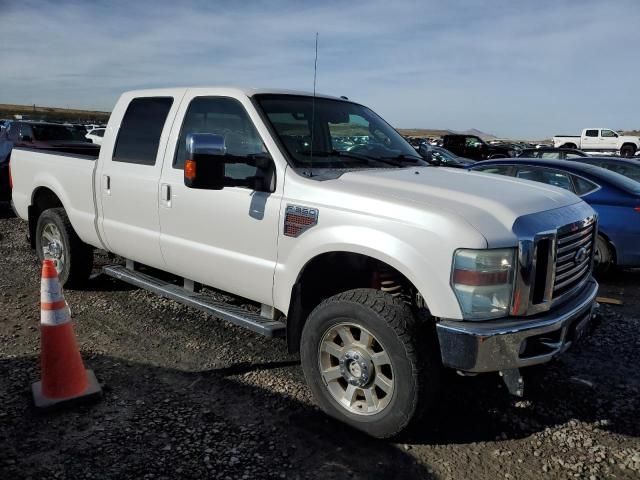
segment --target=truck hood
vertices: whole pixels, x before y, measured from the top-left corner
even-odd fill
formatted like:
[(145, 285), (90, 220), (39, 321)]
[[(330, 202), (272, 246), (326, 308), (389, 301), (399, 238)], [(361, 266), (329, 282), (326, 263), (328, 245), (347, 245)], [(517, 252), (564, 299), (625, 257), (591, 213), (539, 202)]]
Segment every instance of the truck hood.
[(356, 171), (344, 174), (338, 180), (346, 190), (378, 200), (388, 200), (397, 203), (422, 207), (432, 212), (440, 212), (461, 218), (471, 225), (485, 237), (490, 247), (512, 246), (515, 238), (511, 228), (517, 218), (528, 214), (555, 209), (578, 203), (582, 201), (572, 193), (562, 189), (535, 182), (497, 175), (442, 167), (419, 167), (415, 168)]

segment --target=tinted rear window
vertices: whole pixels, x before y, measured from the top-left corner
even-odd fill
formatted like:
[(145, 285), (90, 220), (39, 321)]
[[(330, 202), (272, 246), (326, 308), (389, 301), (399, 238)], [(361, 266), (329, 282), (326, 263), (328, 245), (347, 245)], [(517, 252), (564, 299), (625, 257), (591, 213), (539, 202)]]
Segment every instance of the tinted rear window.
[(47, 125), (31, 124), (31, 129), (36, 140), (45, 142), (50, 141), (72, 141), (80, 139), (75, 135), (73, 129), (69, 127), (61, 125)]
[(114, 150), (113, 161), (132, 163), (151, 166), (155, 164), (161, 134), (169, 111), (174, 99), (170, 97), (148, 97), (146, 98), (137, 98), (131, 101), (124, 116)]

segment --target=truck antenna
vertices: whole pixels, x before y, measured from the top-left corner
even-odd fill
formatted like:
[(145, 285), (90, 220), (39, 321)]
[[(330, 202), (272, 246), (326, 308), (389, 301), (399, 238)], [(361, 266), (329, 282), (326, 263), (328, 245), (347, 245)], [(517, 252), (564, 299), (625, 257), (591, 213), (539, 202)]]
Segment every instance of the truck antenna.
[(309, 176), (312, 177), (313, 175), (313, 154), (314, 138), (315, 116), (315, 108), (316, 86), (317, 69), (318, 47), (318, 39), (319, 35), (316, 31), (315, 44), (315, 52), (314, 71), (313, 90), (312, 105), (311, 134), (310, 157), (310, 163)]

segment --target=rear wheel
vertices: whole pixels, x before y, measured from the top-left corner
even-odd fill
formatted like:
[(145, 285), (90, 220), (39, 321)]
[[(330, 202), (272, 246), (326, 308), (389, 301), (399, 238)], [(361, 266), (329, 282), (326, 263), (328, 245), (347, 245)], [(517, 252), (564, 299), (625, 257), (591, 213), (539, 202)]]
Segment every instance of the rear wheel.
[(418, 324), (408, 305), (386, 293), (370, 289), (356, 289), (339, 294), (324, 301), (309, 316), (302, 334), (301, 357), (304, 374), (316, 401), (325, 412), (337, 419), (378, 438), (387, 438), (399, 433), (433, 405), (440, 387), (440, 367), (427, 343), (419, 343)]
[(610, 270), (614, 263), (614, 256), (612, 247), (606, 239), (600, 235), (598, 235), (596, 241), (594, 255), (594, 269), (597, 274), (604, 275)]
[(93, 264), (93, 249), (79, 239), (70, 222), (64, 208), (52, 208), (44, 211), (38, 219), (36, 230), (36, 250), (40, 260), (49, 259), (54, 260), (60, 281), (63, 286), (80, 286), (87, 280), (91, 272)]
[(629, 158), (634, 156), (636, 150), (635, 146), (631, 145), (623, 145), (620, 150), (620, 155), (623, 157)]

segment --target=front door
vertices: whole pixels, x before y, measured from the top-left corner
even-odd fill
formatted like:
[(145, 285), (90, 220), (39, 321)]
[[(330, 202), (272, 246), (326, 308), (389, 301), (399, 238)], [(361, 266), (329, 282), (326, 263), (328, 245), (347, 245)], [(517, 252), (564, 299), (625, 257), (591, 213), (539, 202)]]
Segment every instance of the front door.
[[(244, 186), (225, 187), (221, 190), (190, 189), (184, 185), (183, 169), (186, 158), (186, 137), (188, 133), (212, 133), (224, 136), (227, 153), (237, 159), (248, 158), (252, 155), (268, 155), (263, 142), (245, 106), (238, 99), (221, 96), (197, 96), (188, 92), (177, 118), (184, 118), (183, 124), (174, 126), (160, 185), (160, 198), (161, 248), (169, 271), (204, 284), (262, 303), (272, 305), (272, 287), (277, 255), (278, 224), (282, 186), (277, 184), (275, 193), (260, 192)], [(240, 182), (256, 174), (256, 168), (248, 163), (226, 164), (225, 175)]]
[(601, 149), (606, 150), (617, 150), (618, 144), (618, 134), (612, 130), (606, 129), (602, 129), (600, 139)]
[[(100, 162), (102, 166), (95, 184), (99, 188), (102, 212), (100, 230), (103, 236), (103, 240), (111, 251), (141, 263), (159, 268), (164, 268), (160, 247), (160, 229), (158, 207), (158, 185), (162, 168), (162, 160), (169, 129), (164, 127), (172, 107), (177, 108), (178, 100), (170, 96), (133, 98), (124, 112), (115, 112), (111, 115), (123, 115), (119, 128), (110, 123), (109, 127), (118, 130), (115, 145), (107, 144), (102, 146)], [(113, 134), (108, 138), (113, 142)]]

